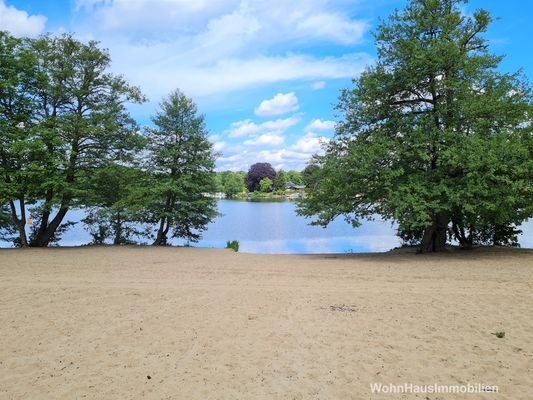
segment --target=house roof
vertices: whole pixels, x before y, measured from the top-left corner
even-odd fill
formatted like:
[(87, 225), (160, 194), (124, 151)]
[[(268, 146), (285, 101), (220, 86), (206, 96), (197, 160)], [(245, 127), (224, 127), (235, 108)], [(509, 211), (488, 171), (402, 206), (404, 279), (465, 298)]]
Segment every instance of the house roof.
[(285, 185), (286, 189), (295, 189), (300, 190), (305, 189), (305, 185), (301, 185), (293, 184), (295, 183), (288, 181), (290, 182), (286, 182)]

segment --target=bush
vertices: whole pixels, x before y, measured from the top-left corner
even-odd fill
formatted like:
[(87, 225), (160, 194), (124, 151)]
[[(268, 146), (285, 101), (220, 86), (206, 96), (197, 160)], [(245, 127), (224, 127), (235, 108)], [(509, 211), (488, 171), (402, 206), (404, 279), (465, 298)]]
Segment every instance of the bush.
[(226, 246), (227, 247), (225, 248), (232, 249), (236, 252), (240, 251), (239, 250), (239, 241), (235, 240), (231, 240), (233, 241), (227, 241)]

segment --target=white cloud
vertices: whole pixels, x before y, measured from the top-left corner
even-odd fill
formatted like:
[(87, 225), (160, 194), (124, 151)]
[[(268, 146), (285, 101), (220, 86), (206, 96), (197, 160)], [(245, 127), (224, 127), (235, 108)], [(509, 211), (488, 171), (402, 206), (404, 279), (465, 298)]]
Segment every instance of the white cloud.
[[(303, 169), (312, 155), (323, 152), (323, 145), (327, 144), (329, 139), (311, 133), (307, 133), (297, 139), (295, 143), (285, 148), (276, 148), (274, 147), (284, 143), (284, 139), (283, 135), (267, 134), (246, 141), (242, 144), (234, 144), (226, 146), (222, 155), (217, 160), (217, 169), (220, 170), (246, 171), (251, 165), (257, 162), (269, 162), (277, 169), (292, 169), (299, 170)], [(272, 148), (258, 148), (255, 146), (275, 146)]]
[(243, 143), (246, 145), (251, 146), (265, 145), (266, 146), (276, 146), (281, 144), (284, 142), (284, 138), (282, 135), (278, 134), (264, 134), (252, 139), (247, 140)]
[(223, 150), (226, 146), (227, 145), (226, 142), (222, 141), (218, 141), (214, 143), (213, 144), (213, 148), (215, 152), (219, 152)]
[[(339, 11), (340, 7), (327, 0), (296, 0), (288, 2), (284, 0), (259, 1), (243, 0), (77, 0), (76, 29), (82, 39), (97, 39), (111, 51), (114, 70), (125, 75), (131, 83), (141, 86), (148, 96), (155, 101), (168, 93), (169, 89), (178, 87), (191, 96), (209, 98), (215, 95), (276, 83), (303, 80), (321, 81), (326, 79), (353, 78), (372, 60), (367, 54), (346, 54), (342, 56), (314, 56), (304, 52), (294, 53), (300, 44), (321, 40), (338, 43), (352, 42), (359, 37), (355, 32), (362, 22), (351, 19)], [(317, 30), (317, 23), (328, 25)]]
[(254, 135), (258, 133), (261, 128), (251, 120), (247, 119), (248, 120), (239, 121), (232, 123), (231, 128), (227, 136), (234, 138), (238, 137)]
[(267, 132), (280, 134), (285, 132), (285, 131), (299, 122), (299, 118), (295, 116), (287, 118), (267, 121), (260, 124), (256, 124), (250, 119), (239, 121), (232, 123), (230, 130), (227, 133), (229, 137), (234, 138), (246, 136), (253, 136), (262, 133), (267, 133)]
[(319, 119), (314, 119), (305, 127), (305, 131), (307, 132), (326, 131), (331, 131), (335, 129), (335, 125), (336, 125), (335, 121), (333, 121), (327, 120), (323, 121)]
[(326, 82), (324, 81), (317, 81), (312, 84), (311, 87), (314, 90), (318, 90), (322, 89), (326, 87)]
[(267, 162), (272, 164), (275, 169), (287, 169), (302, 170), (311, 156), (310, 154), (299, 152), (292, 149), (274, 149), (258, 150), (249, 147), (244, 149), (240, 148), (238, 153), (218, 158), (217, 163), (217, 170), (222, 170), (245, 171), (253, 164), (257, 162)]
[(315, 119), (311, 121), (305, 128), (306, 133), (296, 138), (296, 141), (282, 149), (276, 147), (284, 144), (289, 136), (285, 136), (286, 131), (300, 122), (298, 115), (293, 117), (271, 120), (258, 124), (249, 119), (235, 122), (226, 133), (230, 138), (239, 138), (246, 137), (245, 141), (238, 143), (225, 143), (222, 156), (217, 161), (217, 169), (222, 170), (247, 170), (250, 165), (256, 162), (269, 162), (277, 169), (302, 169), (313, 154), (323, 153), (323, 146), (330, 140), (314, 132), (324, 132), (333, 130), (335, 125), (334, 121)]
[(272, 116), (284, 114), (291, 112), (299, 110), (298, 99), (293, 91), (285, 94), (281, 93), (276, 94), (272, 99), (264, 100), (259, 105), (255, 110), (255, 114), (259, 116)]
[(353, 44), (362, 40), (363, 35), (368, 28), (368, 24), (363, 21), (352, 21), (342, 15), (323, 12), (314, 14), (309, 16), (298, 23), (297, 28), (308, 36), (326, 39), (345, 44)]
[(308, 155), (316, 154), (317, 153), (321, 153), (323, 145), (327, 143), (329, 139), (322, 137), (317, 136), (312, 133), (308, 133), (297, 140), (295, 144), (290, 147), (290, 151), (291, 150), (298, 153), (302, 153)]
[(25, 11), (19, 10), (13, 6), (7, 6), (3, 0), (0, 0), (0, 30), (5, 30), (11, 33), (12, 35), (20, 37), (25, 36), (34, 37), (44, 32), (47, 19), (45, 16), (39, 15), (30, 15)]
[[(220, 42), (232, 46), (226, 39), (225, 34), (230, 33), (234, 38), (248, 34), (252, 35), (256, 43), (261, 44), (274, 41), (292, 41), (316, 39), (325, 40), (345, 44), (353, 44), (362, 40), (362, 36), (368, 27), (365, 21), (352, 19), (332, 1), (324, 0), (272, 0), (266, 1), (254, 0), (82, 0), (75, 0), (76, 10), (88, 13), (94, 29), (109, 33), (133, 36), (149, 33), (155, 38), (167, 40), (169, 33), (177, 32), (191, 36), (206, 32), (205, 26), (213, 35), (221, 38)], [(241, 28), (254, 26), (250, 31)]]
[[(223, 94), (249, 88), (284, 82), (322, 78), (326, 79), (352, 78), (358, 75), (371, 61), (370, 57), (362, 53), (350, 54), (338, 57), (319, 58), (307, 55), (297, 55), (245, 58), (228, 58), (210, 62), (193, 62), (186, 50), (173, 49), (172, 45), (166, 44), (147, 46), (126, 46), (105, 44), (110, 48), (113, 60), (113, 69), (117, 72), (125, 75), (132, 84), (139, 85), (151, 99), (157, 100), (166, 95), (171, 88), (179, 88), (190, 96), (207, 98), (214, 95)], [(168, 53), (178, 54), (166, 60)], [(132, 63), (131, 59), (138, 60)]]
[(283, 132), (295, 125), (300, 121), (300, 118), (296, 116), (286, 118), (267, 121), (259, 125), (263, 129), (273, 131), (279, 131)]
[(180, 32), (187, 33), (196, 32), (211, 20), (219, 15), (224, 15), (231, 12), (239, 4), (238, 0), (217, 0), (213, 1), (203, 0), (102, 0), (77, 0), (75, 4), (75, 10), (90, 13), (92, 22), (96, 22), (95, 27), (100, 30), (116, 34), (135, 35), (157, 32), (159, 36), (161, 32)]

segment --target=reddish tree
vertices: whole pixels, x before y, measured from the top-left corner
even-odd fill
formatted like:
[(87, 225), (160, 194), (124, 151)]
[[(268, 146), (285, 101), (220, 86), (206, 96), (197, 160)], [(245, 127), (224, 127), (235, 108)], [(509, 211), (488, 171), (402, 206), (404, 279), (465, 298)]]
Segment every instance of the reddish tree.
[(276, 177), (276, 172), (270, 163), (256, 163), (251, 166), (245, 178), (245, 182), (247, 187), (250, 192), (257, 191), (260, 189), (259, 183), (262, 179), (267, 178), (272, 179), (270, 180), (275, 181)]

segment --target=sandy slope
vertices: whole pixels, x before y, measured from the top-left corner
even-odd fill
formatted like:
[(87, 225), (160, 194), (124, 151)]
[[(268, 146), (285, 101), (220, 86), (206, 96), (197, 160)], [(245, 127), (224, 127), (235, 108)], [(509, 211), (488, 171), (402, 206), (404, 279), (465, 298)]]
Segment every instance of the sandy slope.
[[(227, 250), (180, 248), (104, 248), (0, 250), (0, 399), (18, 399), (358, 399), (533, 399), (533, 251), (490, 250), (421, 256), (406, 253), (375, 255), (305, 256), (237, 254)], [(481, 383), (500, 386), (500, 393), (460, 395), (438, 394), (371, 394), (371, 382), (427, 384)], [(501, 340), (490, 333), (505, 330), (506, 336)]]

